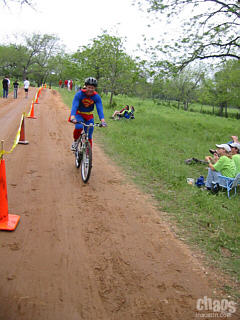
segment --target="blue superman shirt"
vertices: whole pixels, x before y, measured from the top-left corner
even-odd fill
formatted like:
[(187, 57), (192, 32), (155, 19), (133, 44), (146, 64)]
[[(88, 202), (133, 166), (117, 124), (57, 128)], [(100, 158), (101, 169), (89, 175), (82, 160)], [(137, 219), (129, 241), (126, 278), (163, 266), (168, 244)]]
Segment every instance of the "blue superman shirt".
[(93, 115), (94, 105), (96, 105), (96, 107), (98, 114), (100, 120), (104, 118), (103, 107), (100, 95), (96, 92), (94, 92), (92, 96), (88, 96), (85, 94), (85, 90), (80, 90), (82, 91), (77, 92), (73, 100), (71, 112), (71, 116), (73, 115), (77, 117), (78, 119), (78, 115), (82, 117), (86, 120), (88, 120), (93, 119)]

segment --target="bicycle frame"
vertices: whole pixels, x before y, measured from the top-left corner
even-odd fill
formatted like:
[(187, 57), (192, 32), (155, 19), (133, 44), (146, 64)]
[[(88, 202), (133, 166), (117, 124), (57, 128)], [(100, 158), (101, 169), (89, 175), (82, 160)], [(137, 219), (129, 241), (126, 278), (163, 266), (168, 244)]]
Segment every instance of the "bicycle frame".
[(81, 124), (88, 129), (86, 131), (85, 133), (84, 127), (80, 136), (77, 141), (77, 144), (76, 151), (74, 151), (75, 157), (75, 165), (78, 169), (81, 165), (81, 174), (83, 182), (85, 183), (89, 180), (91, 172), (92, 164), (92, 152), (91, 145), (89, 141), (89, 131), (90, 127), (92, 127), (96, 126), (100, 127), (103, 125), (98, 123), (94, 124), (90, 124), (88, 125), (83, 122), (79, 121), (81, 122), (74, 122), (77, 123)]

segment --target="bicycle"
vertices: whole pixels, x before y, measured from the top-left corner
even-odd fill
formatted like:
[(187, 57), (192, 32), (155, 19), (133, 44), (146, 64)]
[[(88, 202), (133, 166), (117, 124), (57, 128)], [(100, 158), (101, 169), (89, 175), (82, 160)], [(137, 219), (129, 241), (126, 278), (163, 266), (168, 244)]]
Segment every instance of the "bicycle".
[(81, 176), (84, 183), (87, 183), (90, 177), (92, 166), (92, 150), (91, 145), (88, 138), (89, 132), (90, 127), (100, 127), (104, 126), (100, 123), (90, 124), (88, 125), (83, 122), (79, 121), (75, 122), (71, 121), (73, 124), (77, 123), (81, 124), (87, 128), (86, 133), (84, 129), (77, 141), (76, 150), (74, 151), (75, 157), (75, 165), (77, 169), (81, 166)]

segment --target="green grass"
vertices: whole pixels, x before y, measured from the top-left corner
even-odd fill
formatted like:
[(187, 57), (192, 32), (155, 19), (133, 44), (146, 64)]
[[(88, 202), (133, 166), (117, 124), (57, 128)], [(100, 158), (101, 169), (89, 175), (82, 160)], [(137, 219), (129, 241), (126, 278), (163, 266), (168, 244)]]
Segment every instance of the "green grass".
[[(124, 120), (116, 121), (108, 119), (114, 110), (107, 108), (109, 97), (103, 96), (105, 118), (108, 123), (108, 128), (103, 130), (96, 130), (95, 135), (103, 144), (106, 151), (126, 172), (145, 191), (153, 195), (157, 201), (159, 210), (165, 212), (164, 218), (177, 225), (178, 234), (194, 247), (201, 249), (214, 264), (230, 274), (234, 278), (240, 281), (240, 194), (229, 200), (225, 191), (221, 192), (216, 196), (186, 183), (187, 177), (198, 178), (201, 174), (206, 178), (207, 173), (206, 166), (201, 164), (186, 165), (184, 160), (193, 157), (203, 160), (209, 148), (214, 148), (216, 143), (221, 143), (229, 141), (231, 135), (239, 135), (240, 128), (238, 120), (221, 118), (203, 114), (186, 112), (155, 104), (149, 100), (141, 100), (136, 98), (120, 97), (115, 98), (117, 109), (126, 104), (133, 105), (136, 109), (135, 120)], [(71, 105), (73, 94), (61, 89), (65, 103)]]

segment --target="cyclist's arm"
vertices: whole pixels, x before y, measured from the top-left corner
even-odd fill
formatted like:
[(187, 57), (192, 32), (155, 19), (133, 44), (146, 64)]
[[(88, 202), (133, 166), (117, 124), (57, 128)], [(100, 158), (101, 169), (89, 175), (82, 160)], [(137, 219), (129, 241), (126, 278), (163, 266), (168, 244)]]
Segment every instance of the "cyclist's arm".
[(104, 118), (103, 107), (101, 99), (102, 98), (98, 95), (96, 98), (95, 102), (96, 104), (97, 111), (99, 118), (102, 121), (100, 122), (105, 122)]
[(72, 117), (75, 118), (75, 114), (76, 115), (80, 100), (80, 96), (79, 93), (76, 93), (73, 100), (72, 104), (71, 115), (71, 119)]

